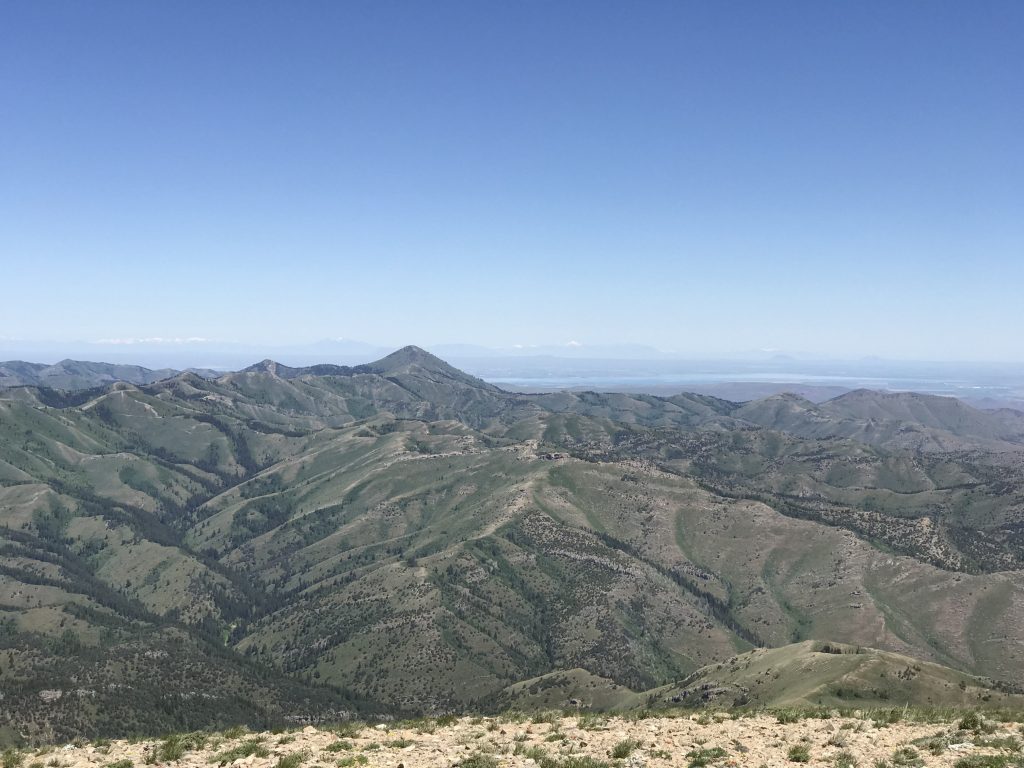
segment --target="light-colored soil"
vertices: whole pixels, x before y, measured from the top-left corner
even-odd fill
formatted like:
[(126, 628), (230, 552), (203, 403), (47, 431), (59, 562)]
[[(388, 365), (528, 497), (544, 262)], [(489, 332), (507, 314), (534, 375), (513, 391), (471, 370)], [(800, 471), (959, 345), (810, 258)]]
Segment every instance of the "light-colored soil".
[[(641, 720), (600, 717), (552, 717), (548, 722), (516, 721), (505, 718), (462, 718), (450, 725), (435, 725), (431, 720), (414, 723), (367, 725), (354, 734), (325, 727), (310, 727), (285, 733), (245, 734), (234, 739), (212, 734), (201, 748), (188, 749), (176, 762), (158, 758), (161, 740), (58, 747), (24, 754), (23, 767), (102, 768), (127, 759), (137, 768), (149, 764), (195, 768), (222, 765), (238, 768), (274, 768), (281, 759), (299, 752), (302, 768), (360, 766), (367, 768), (449, 768), (465, 761), (476, 768), (536, 768), (541, 756), (524, 754), (537, 747), (564, 768), (576, 768), (570, 758), (587, 756), (615, 768), (689, 766), (695, 752), (719, 747), (727, 753), (707, 764), (721, 768), (801, 765), (788, 758), (791, 747), (807, 746), (810, 765), (834, 765), (838, 754), (851, 753), (860, 768), (874, 768), (876, 761), (886, 761), (891, 768), (952, 766), (960, 759), (975, 755), (1004, 755), (1012, 767), (1021, 756), (1020, 742), (1024, 737), (1020, 723), (988, 722), (986, 733), (958, 731), (957, 721), (925, 723), (904, 721), (880, 726), (868, 719), (841, 717), (805, 719), (785, 725), (769, 714), (734, 719), (722, 714), (714, 716), (653, 717)], [(225, 761), (217, 755), (257, 738), (270, 754)], [(916, 740), (941, 735), (947, 739), (939, 755), (918, 743), (915, 754), (893, 755)], [(628, 739), (637, 743), (626, 757), (616, 758), (615, 747)]]

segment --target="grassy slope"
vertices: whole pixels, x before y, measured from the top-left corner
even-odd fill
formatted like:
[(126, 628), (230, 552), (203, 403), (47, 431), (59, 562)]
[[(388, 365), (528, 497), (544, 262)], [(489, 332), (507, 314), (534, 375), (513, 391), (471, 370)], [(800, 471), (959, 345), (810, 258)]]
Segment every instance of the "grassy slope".
[[(345, 686), (358, 695), (412, 709), (460, 707), (489, 700), (513, 683), (559, 669), (584, 668), (625, 688), (649, 689), (760, 644), (779, 645), (806, 638), (831, 638), (898, 651), (1008, 680), (1020, 674), (1024, 604), (1020, 571), (999, 569), (1014, 561), (1012, 531), (1019, 467), (1001, 453), (911, 454), (845, 440), (806, 440), (784, 432), (735, 427), (736, 406), (712, 398), (577, 394), (511, 397), (411, 352), (373, 369), (323, 376), (255, 370), (208, 381), (189, 374), (143, 388), (120, 385), (57, 409), (16, 390), (0, 401), (0, 517), (6, 527), (5, 569), (0, 575), (0, 618), (31, 643), (50, 642), (70, 629), (85, 647), (97, 647), (105, 629), (122, 642), (131, 637), (124, 621), (183, 626), (265, 667), (305, 680)], [(957, 526), (970, 526), (989, 549), (969, 550), (956, 536)]]

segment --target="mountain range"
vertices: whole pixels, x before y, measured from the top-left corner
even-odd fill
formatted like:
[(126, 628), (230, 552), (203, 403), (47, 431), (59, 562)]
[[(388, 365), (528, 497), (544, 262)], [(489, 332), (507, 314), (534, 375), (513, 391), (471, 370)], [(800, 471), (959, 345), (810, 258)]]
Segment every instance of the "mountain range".
[[(944, 703), (966, 674), (972, 697), (1011, 692), (1024, 666), (1024, 413), (979, 410), (951, 398), (857, 390), (818, 404), (787, 394), (741, 403), (696, 394), (511, 393), (471, 376), (416, 347), (407, 347), (367, 365), (293, 368), (268, 360), (233, 373), (90, 369), (2, 371), (25, 380), (0, 393), (0, 740), (173, 730), (242, 721), (257, 725), (371, 712), (412, 713), (495, 708), (513, 700), (521, 683), (573, 693), (575, 683), (536, 683), (572, 673), (588, 691), (669, 691), (687, 701), (693, 675), (745, 653), (812, 641), (879, 649), (949, 670), (926, 674), (928, 697)], [(850, 682), (824, 681), (820, 690), (866, 699), (878, 683), (836, 667)], [(890, 680), (890, 700), (925, 698), (918, 687)], [(81, 374), (119, 379), (83, 389), (68, 383)], [(732, 703), (747, 680), (722, 682)]]

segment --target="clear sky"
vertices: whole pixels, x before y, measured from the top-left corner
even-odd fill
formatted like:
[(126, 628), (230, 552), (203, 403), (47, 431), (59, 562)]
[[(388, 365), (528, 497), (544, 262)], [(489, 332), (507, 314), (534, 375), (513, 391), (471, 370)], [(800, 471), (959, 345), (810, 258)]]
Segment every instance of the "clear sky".
[(286, 344), (343, 336), (383, 344), (464, 342), (486, 345), (637, 342), (695, 355), (758, 349), (914, 358), (1024, 360), (1024, 3), (988, 1), (771, 2), (554, 0), (187, 2), (5, 0), (0, 12), (0, 337), (27, 339), (201, 338)]

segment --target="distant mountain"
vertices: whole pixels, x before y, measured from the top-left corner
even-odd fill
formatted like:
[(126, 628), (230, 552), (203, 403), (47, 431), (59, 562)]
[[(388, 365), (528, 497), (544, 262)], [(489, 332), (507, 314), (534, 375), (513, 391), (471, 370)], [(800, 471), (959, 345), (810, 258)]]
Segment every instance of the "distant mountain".
[(291, 367), (281, 364), (269, 359), (265, 360), (242, 369), (239, 373), (263, 373), (286, 379), (294, 379), (305, 376), (349, 375), (354, 370), (350, 367), (325, 364), (300, 367)]
[[(171, 369), (152, 370), (140, 366), (67, 360), (63, 360), (53, 365), (49, 365), (16, 361), (0, 362), (0, 387), (25, 386), (39, 386), (62, 390), (87, 389), (119, 381), (137, 384), (147, 384), (176, 375), (179, 371)], [(202, 376), (213, 377), (218, 373), (208, 370), (196, 370)]]
[(460, 386), (464, 386), (496, 392), (501, 390), (478, 378), (471, 376), (452, 366), (435, 356), (416, 346), (407, 346), (376, 362), (365, 366), (365, 370), (394, 379), (404, 380), (408, 383), (415, 380), (440, 382)]
[(845, 437), (876, 445), (934, 451), (945, 451), (972, 446), (1012, 449), (1024, 442), (1024, 412), (1005, 409), (998, 411), (980, 411), (954, 398), (912, 393), (890, 393), (859, 389), (817, 404), (801, 398), (785, 394), (747, 403), (732, 414), (740, 419), (807, 438), (826, 438)]
[(663, 359), (670, 356), (654, 347), (638, 344), (610, 344), (592, 345), (570, 342), (562, 345), (521, 345), (497, 348), (463, 344), (452, 344), (436, 345), (429, 348), (433, 353), (454, 359), (467, 360), (475, 358), (514, 357), (541, 357), (616, 360), (652, 360)]
[[(499, 706), (523, 680), (561, 686), (610, 684), (612, 692), (690, 691), (713, 682), (735, 698), (750, 680), (725, 674), (737, 652), (825, 639), (910, 656), (973, 675), (1013, 682), (1024, 672), (1024, 448), (1017, 412), (980, 412), (948, 399), (860, 392), (818, 404), (790, 395), (741, 404), (705, 395), (657, 396), (592, 392), (510, 393), (469, 375), (418, 347), (406, 347), (366, 365), (291, 367), (269, 360), (211, 379), (186, 371), (149, 383), (118, 382), (72, 392), (29, 386), (0, 389), (0, 691), (0, 734), (125, 732), (233, 720), (280, 723), (345, 711), (408, 713)], [(108, 715), (119, 698), (145, 710), (134, 721)], [(839, 671), (843, 662), (796, 654)], [(868, 682), (870, 664), (849, 672)], [(833, 696), (824, 681), (812, 695)]]

